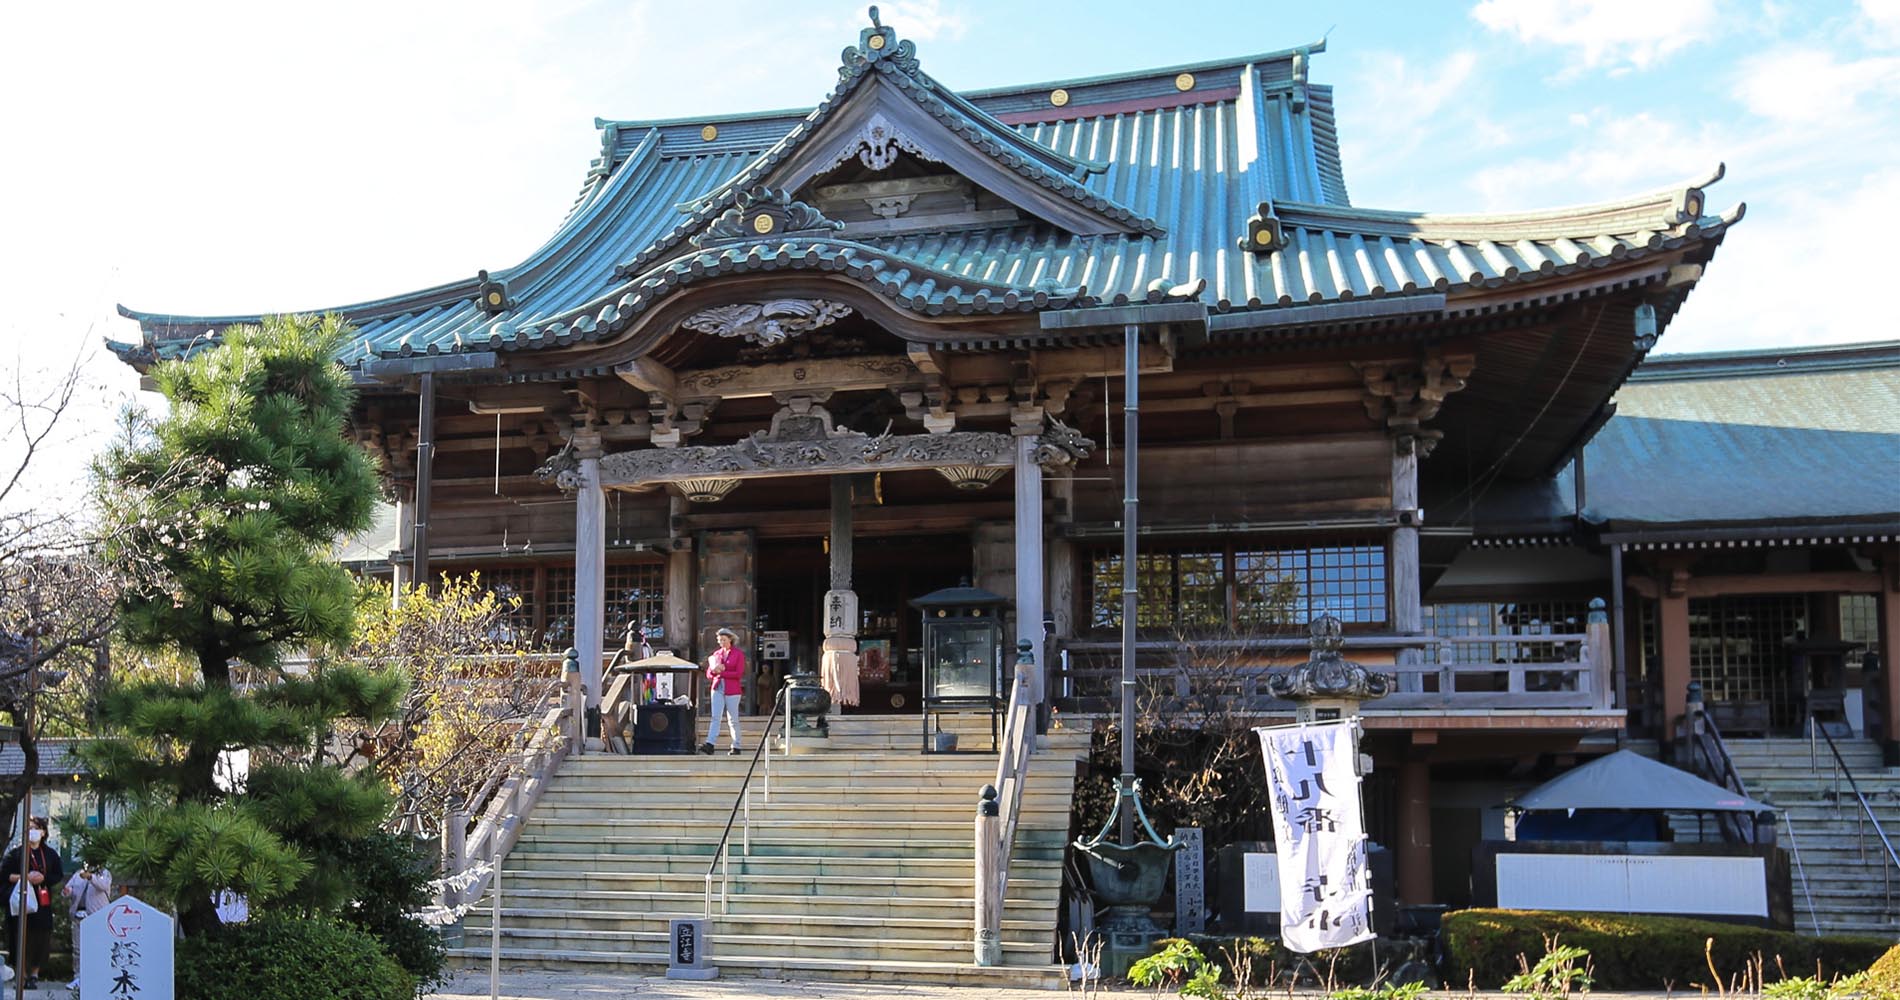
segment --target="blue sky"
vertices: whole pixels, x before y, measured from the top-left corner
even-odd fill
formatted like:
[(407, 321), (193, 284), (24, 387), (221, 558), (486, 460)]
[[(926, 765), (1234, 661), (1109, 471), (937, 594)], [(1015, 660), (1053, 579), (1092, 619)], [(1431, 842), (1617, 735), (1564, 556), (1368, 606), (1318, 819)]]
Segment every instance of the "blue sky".
[[(830, 87), (839, 53), (866, 20), (863, 3), (464, 0), (454, 3), (336, 0), (320, 5), (237, 3), (33, 4), (10, 12), (0, 54), (9, 155), (0, 165), (1, 366), (49, 367), (101, 336), (137, 337), (112, 306), (197, 313), (316, 309), (438, 283), (517, 262), (555, 229), (598, 146), (592, 116), (654, 118), (810, 105)], [(1710, 191), (1712, 207), (1750, 206), (1659, 349), (1706, 350), (1900, 338), (1879, 298), (1886, 261), (1874, 244), (1900, 216), (1900, 0), (1783, 3), (1712, 0), (1488, 0), (1387, 3), (899, 2), (882, 3), (884, 21), (917, 42), (925, 70), (958, 89), (1048, 81), (1274, 50), (1328, 36), (1312, 78), (1335, 87), (1348, 185), (1356, 205), (1449, 212), (1533, 209), (1612, 198), (1678, 182), (1727, 161), (1729, 177)], [(129, 396), (133, 382), (107, 355), (92, 362), (103, 401)]]

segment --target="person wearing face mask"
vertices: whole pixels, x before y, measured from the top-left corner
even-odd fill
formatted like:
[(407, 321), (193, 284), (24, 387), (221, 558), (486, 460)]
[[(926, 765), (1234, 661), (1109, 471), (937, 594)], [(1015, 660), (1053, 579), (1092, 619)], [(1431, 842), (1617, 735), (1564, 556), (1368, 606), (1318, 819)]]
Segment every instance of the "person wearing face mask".
[[(52, 889), (63, 881), (63, 865), (58, 853), (47, 840), (48, 820), (43, 815), (30, 818), (27, 842), (24, 848), (27, 889), (34, 897), (38, 907), (25, 915), (27, 937), (25, 955), (18, 955), (18, 924), (10, 906), (6, 924), (7, 948), (17, 972), (24, 976), (27, 989), (37, 986), (38, 976), (49, 955), (53, 922)], [(6, 871), (10, 890), (17, 891), (22, 865), (22, 847), (16, 845), (0, 861), (0, 871)]]

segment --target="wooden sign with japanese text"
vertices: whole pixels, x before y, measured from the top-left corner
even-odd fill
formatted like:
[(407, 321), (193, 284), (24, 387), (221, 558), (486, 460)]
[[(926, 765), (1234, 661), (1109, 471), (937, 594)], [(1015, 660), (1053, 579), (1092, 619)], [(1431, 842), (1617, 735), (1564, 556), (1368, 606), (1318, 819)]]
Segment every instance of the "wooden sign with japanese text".
[(174, 921), (167, 913), (128, 894), (91, 914), (80, 924), (79, 1000), (111, 1000), (129, 998), (140, 1000), (174, 1000)]

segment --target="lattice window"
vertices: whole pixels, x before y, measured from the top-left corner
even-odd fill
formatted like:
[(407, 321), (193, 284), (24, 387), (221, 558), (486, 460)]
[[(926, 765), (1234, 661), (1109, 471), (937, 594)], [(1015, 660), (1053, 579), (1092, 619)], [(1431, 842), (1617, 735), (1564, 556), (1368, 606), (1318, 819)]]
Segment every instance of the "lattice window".
[(1879, 652), (1880, 648), (1876, 597), (1871, 594), (1847, 594), (1839, 597), (1840, 636), (1842, 640), (1859, 644), (1863, 651)]
[(665, 566), (652, 562), (609, 566), (606, 571), (605, 648), (612, 649), (620, 647), (630, 624), (644, 629), (663, 625), (665, 592), (664, 588)]
[[(1314, 616), (1327, 611), (1350, 623), (1383, 623), (1386, 619), (1386, 552), (1381, 545), (1339, 543), (1315, 546), (1241, 550), (1194, 548), (1138, 554), (1137, 583), (1140, 600), (1138, 629), (1156, 631), (1204, 631), (1228, 628), (1245, 631), (1303, 626)], [(1120, 628), (1120, 554), (1102, 549), (1090, 557), (1090, 622), (1093, 629), (1106, 631)]]
[(575, 574), (572, 568), (549, 567), (546, 572), (544, 629), (539, 644), (542, 649), (563, 650), (575, 643)]
[[(1137, 628), (1143, 630), (1172, 628), (1173, 623), (1174, 580), (1171, 553), (1138, 552), (1136, 562)], [(1122, 559), (1120, 553), (1097, 552), (1091, 560), (1091, 622), (1094, 629), (1119, 630), (1122, 622)]]
[(1321, 613), (1331, 613), (1347, 623), (1374, 624), (1386, 622), (1386, 551), (1381, 544), (1333, 544), (1312, 547), (1237, 551), (1234, 556), (1237, 624), (1241, 629), (1303, 625)]
[[(1532, 602), (1435, 604), (1423, 608), (1425, 630), (1431, 634), (1446, 637), (1490, 635), (1541, 635), (1582, 633), (1586, 627), (1588, 607), (1586, 601), (1540, 601)], [(1566, 661), (1569, 651), (1557, 644), (1496, 642), (1492, 643), (1460, 643), (1427, 649), (1427, 662), (1454, 663), (1533, 663)]]
[(494, 595), (498, 603), (504, 610), (497, 621), (493, 639), (504, 646), (532, 647), (534, 643), (534, 571), (530, 568), (509, 567), (481, 571), (480, 580), (485, 590)]
[(1766, 702), (1773, 724), (1779, 728), (1792, 725), (1799, 716), (1801, 694), (1786, 643), (1807, 630), (1807, 596), (1798, 594), (1769, 594), (1692, 599), (1688, 601), (1691, 679), (1702, 683), (1705, 699), (1712, 702)]

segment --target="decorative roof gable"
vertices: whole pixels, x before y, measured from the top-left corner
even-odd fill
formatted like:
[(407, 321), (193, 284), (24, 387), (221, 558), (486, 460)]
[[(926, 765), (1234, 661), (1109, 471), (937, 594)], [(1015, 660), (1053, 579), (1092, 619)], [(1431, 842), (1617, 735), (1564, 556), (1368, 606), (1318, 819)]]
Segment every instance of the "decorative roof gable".
[(901, 153), (942, 165), (1028, 214), (1077, 236), (1114, 234), (1158, 237), (1166, 234), (1154, 221), (1089, 189), (1083, 179), (1105, 167), (1064, 155), (1023, 135), (921, 72), (913, 44), (880, 23), (877, 8), (872, 7), (872, 26), (863, 30), (857, 45), (844, 48), (837, 86), (811, 113), (726, 183), (691, 203), (692, 216), (618, 270), (631, 275), (670, 255), (689, 237), (703, 246), (710, 222), (745, 200), (795, 192), (854, 157), (872, 171), (889, 167)]

